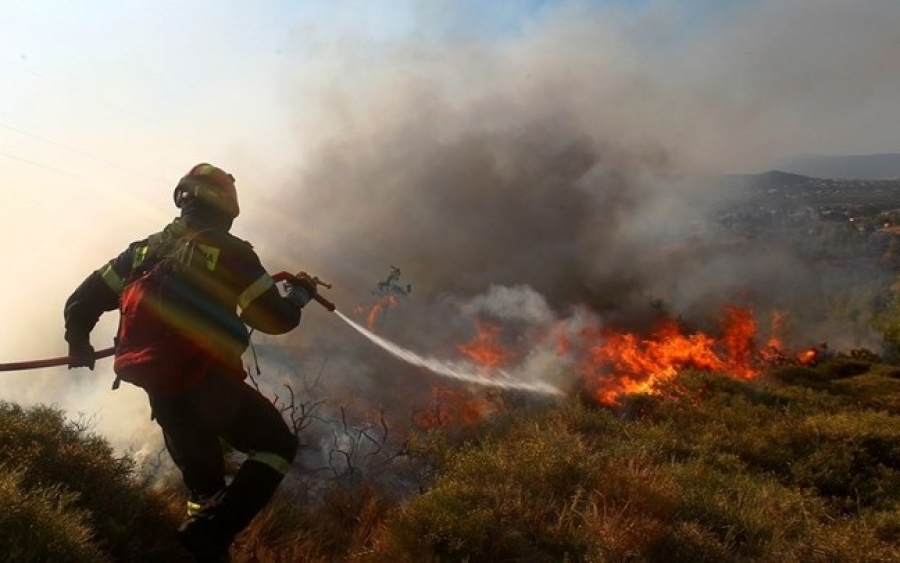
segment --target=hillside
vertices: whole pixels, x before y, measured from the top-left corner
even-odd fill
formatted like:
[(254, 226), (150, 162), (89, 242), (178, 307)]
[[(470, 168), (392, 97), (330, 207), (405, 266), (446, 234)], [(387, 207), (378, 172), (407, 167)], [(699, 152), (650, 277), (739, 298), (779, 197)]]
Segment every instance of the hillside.
[(719, 562), (900, 561), (900, 423), (896, 393), (900, 388), (900, 371), (845, 358), (812, 368), (786, 368), (774, 371), (766, 381), (749, 382), (695, 372), (682, 374), (675, 382), (653, 394), (633, 395), (611, 411), (573, 404), (534, 417), (514, 417), (493, 427), (485, 438), (450, 452), (430, 489), (401, 507), (376, 538), (375, 561), (650, 561)]
[[(576, 398), (535, 411), (508, 406), (472, 427), (410, 436), (403, 458), (420, 469), (420, 493), (405, 499), (394, 498), (371, 474), (333, 480), (323, 495), (301, 486), (302, 471), (233, 547), (234, 561), (384, 562), (457, 561), (574, 561), (723, 562), (900, 561), (900, 370), (864, 355), (833, 357), (814, 367), (777, 367), (761, 380), (741, 381), (725, 375), (688, 371), (653, 392), (626, 396), (617, 406), (600, 408)], [(128, 465), (115, 461), (101, 441), (45, 409), (23, 410), (6, 404), (0, 435), (5, 513), (15, 517), (0, 519), (0, 552), (19, 561), (180, 561), (184, 555), (164, 530), (180, 497), (177, 489), (150, 487), (129, 474)], [(34, 454), (21, 455), (24, 444), (44, 444), (26, 449)], [(397, 466), (385, 464), (381, 473), (397, 471)]]
[(888, 208), (900, 207), (900, 179), (872, 180), (829, 178), (821, 178), (785, 172), (777, 169), (760, 174), (726, 176), (723, 180), (723, 187), (737, 193), (743, 192), (746, 197), (765, 200), (792, 199), (807, 205), (868, 203), (876, 205), (880, 204)]
[(823, 223), (845, 226), (851, 239), (855, 236), (850, 231), (856, 231), (865, 235), (900, 224), (900, 180), (859, 180), (821, 179), (778, 171), (772, 171), (761, 174), (727, 176), (720, 181), (727, 202), (720, 207), (717, 221), (730, 229), (737, 223), (743, 223), (755, 231), (781, 235), (785, 229), (790, 231), (817, 230)]
[(777, 162), (776, 168), (792, 173), (819, 178), (869, 180), (900, 179), (900, 153), (884, 153), (880, 154), (852, 155), (800, 155)]

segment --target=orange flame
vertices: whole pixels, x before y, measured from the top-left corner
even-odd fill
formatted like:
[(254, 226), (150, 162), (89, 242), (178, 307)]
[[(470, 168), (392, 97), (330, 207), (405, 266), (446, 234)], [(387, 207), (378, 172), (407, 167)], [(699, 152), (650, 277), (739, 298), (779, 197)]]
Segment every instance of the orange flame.
[(666, 319), (646, 338), (596, 327), (585, 327), (580, 334), (588, 343), (586, 355), (580, 366), (581, 376), (588, 390), (600, 404), (614, 404), (622, 394), (636, 392), (651, 392), (656, 387), (671, 379), (682, 369), (696, 369), (725, 372), (743, 379), (751, 379), (760, 372), (753, 362), (753, 341), (756, 331), (756, 323), (749, 310), (730, 306), (724, 308), (723, 333), (720, 339), (701, 333), (687, 334), (675, 319)]
[[(713, 335), (698, 331), (690, 332), (676, 319), (664, 318), (650, 333), (639, 335), (596, 324), (588, 324), (575, 331), (567, 329), (566, 323), (560, 323), (545, 335), (555, 335), (555, 353), (575, 361), (584, 388), (596, 403), (610, 405), (618, 403), (623, 395), (638, 392), (653, 393), (669, 382), (682, 370), (693, 369), (724, 373), (743, 380), (756, 379), (767, 367), (792, 363), (810, 364), (818, 360), (820, 355), (816, 347), (793, 354), (784, 350), (780, 338), (788, 316), (782, 312), (773, 313), (770, 330), (765, 346), (757, 347), (757, 322), (750, 308), (724, 305), (719, 330)], [(434, 406), (430, 412), (418, 416), (417, 425), (428, 428), (472, 424), (496, 410), (497, 405), (467, 388), (436, 386), (432, 389)], [(499, 342), (503, 327), (478, 320), (475, 335), (470, 341), (457, 346), (460, 352), (477, 364), (492, 369), (507, 366), (518, 359), (518, 353), (505, 347)]]
[(432, 406), (430, 410), (414, 414), (414, 422), (420, 429), (436, 429), (471, 425), (481, 420), (493, 409), (493, 405), (485, 399), (475, 396), (469, 390), (442, 386), (433, 386), (432, 391)]
[(385, 295), (372, 306), (367, 315), (366, 320), (366, 325), (370, 330), (374, 330), (375, 326), (385, 311), (393, 307), (397, 304), (397, 298), (393, 295)]
[(498, 337), (502, 331), (501, 327), (479, 320), (476, 324), (476, 334), (471, 341), (458, 346), (459, 350), (466, 356), (479, 365), (488, 368), (496, 368), (509, 363), (515, 355), (497, 342)]
[(816, 362), (818, 358), (818, 351), (814, 348), (810, 348), (797, 353), (796, 358), (799, 363), (803, 365), (810, 365)]
[[(421, 428), (440, 428), (473, 424), (497, 409), (496, 405), (474, 391), (468, 389), (435, 385), (432, 389), (433, 405), (430, 411), (417, 415), (416, 424)], [(457, 347), (461, 353), (480, 366), (491, 369), (497, 368), (507, 364), (515, 359), (515, 354), (501, 345), (498, 341), (503, 329), (499, 326), (479, 320), (476, 323), (476, 334), (470, 341)]]

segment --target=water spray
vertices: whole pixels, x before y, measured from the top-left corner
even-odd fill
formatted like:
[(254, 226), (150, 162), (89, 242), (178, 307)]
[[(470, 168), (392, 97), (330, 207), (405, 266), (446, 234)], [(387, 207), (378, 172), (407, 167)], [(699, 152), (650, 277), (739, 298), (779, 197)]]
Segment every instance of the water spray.
[[(517, 379), (505, 370), (494, 370), (489, 373), (484, 373), (484, 369), (467, 362), (453, 362), (420, 355), (373, 333), (338, 311), (334, 304), (316, 293), (313, 298), (328, 310), (335, 313), (346, 323), (369, 340), (395, 357), (407, 363), (427, 370), (440, 376), (478, 385), (550, 395), (564, 395), (560, 389), (544, 382), (525, 382)], [(294, 275), (287, 272), (281, 272), (272, 276), (276, 281), (288, 284), (297, 283), (300, 276), (318, 285), (328, 288), (332, 285), (305, 273)]]
[(564, 395), (561, 390), (549, 384), (542, 382), (525, 382), (517, 380), (504, 370), (493, 370), (490, 375), (480, 375), (476, 372), (484, 370), (469, 363), (440, 360), (436, 358), (422, 356), (373, 333), (350, 319), (335, 309), (336, 314), (349, 325), (372, 342), (396, 357), (412, 365), (426, 369), (440, 376), (484, 386), (518, 390), (542, 394), (555, 395)]

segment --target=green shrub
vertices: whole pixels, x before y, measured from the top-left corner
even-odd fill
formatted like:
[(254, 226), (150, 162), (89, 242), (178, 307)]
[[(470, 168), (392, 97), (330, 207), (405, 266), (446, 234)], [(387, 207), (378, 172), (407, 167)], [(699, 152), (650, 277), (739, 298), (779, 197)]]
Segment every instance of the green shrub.
[(795, 365), (789, 366), (779, 367), (771, 371), (770, 375), (773, 379), (789, 385), (803, 386), (818, 389), (826, 389), (830, 384), (830, 378), (823, 375), (821, 371), (812, 367)]
[(847, 398), (848, 402), (870, 409), (880, 410), (893, 415), (900, 415), (900, 380), (889, 366), (878, 366), (872, 372), (854, 377), (833, 382), (832, 391)]
[(860, 359), (844, 356), (838, 356), (824, 361), (814, 368), (827, 379), (842, 379), (866, 373), (872, 368), (873, 362), (868, 359)]
[[(54, 491), (69, 500), (64, 506), (76, 511), (91, 532), (97, 548), (115, 561), (169, 561), (179, 550), (173, 532), (179, 522), (165, 499), (135, 480), (133, 461), (127, 457), (116, 456), (108, 443), (82, 426), (66, 420), (60, 410), (45, 406), (26, 408), (3, 402), (0, 406), (0, 463), (18, 472), (20, 487), (29, 494), (41, 495), (48, 491)], [(52, 526), (53, 522), (48, 520), (45, 525)]]
[(73, 508), (74, 495), (53, 487), (38, 489), (29, 489), (22, 486), (22, 473), (0, 465), (0, 522), (0, 559), (20, 563), (51, 561), (65, 563), (101, 562), (109, 560), (93, 542), (92, 531), (85, 523), (85, 512)]
[(393, 511), (359, 561), (736, 561), (900, 561), (898, 511), (899, 492), (897, 466), (900, 455), (900, 425), (893, 414), (862, 408), (858, 399), (843, 391), (861, 376), (832, 377), (806, 368), (786, 386), (778, 380), (738, 381), (719, 375), (696, 372), (684, 373), (658, 394), (629, 396), (618, 409), (597, 409), (578, 402), (542, 415), (519, 414), (517, 421), (478, 441), (457, 448), (440, 467), (432, 488)]
[(273, 562), (302, 561), (306, 563), (331, 563), (348, 560), (351, 553), (366, 551), (374, 531), (384, 519), (385, 514), (394, 504), (367, 482), (363, 481), (350, 484), (332, 483), (320, 498), (310, 498), (306, 489), (296, 484), (283, 486), (265, 509), (239, 537), (232, 551), (238, 561), (264, 561)]
[(544, 419), (509, 425), (504, 430), (478, 443), (459, 448), (449, 459), (430, 490), (408, 501), (393, 517), (375, 540), (375, 550), (363, 559), (375, 561), (391, 560), (406, 561), (449, 560), (503, 560), (562, 561), (566, 556), (579, 561), (591, 544), (572, 523), (584, 520), (584, 515), (591, 511), (594, 498), (588, 492), (595, 473), (596, 456), (579, 436), (566, 430), (564, 419), (551, 415)]
[(859, 411), (859, 412), (812, 416), (796, 426), (792, 437), (800, 449), (800, 442), (805, 445), (806, 455), (799, 456), (791, 466), (791, 474), (798, 487), (815, 487), (823, 496), (843, 499), (849, 510), (856, 510), (860, 507), (890, 508), (900, 502), (900, 426), (896, 417), (879, 412)]

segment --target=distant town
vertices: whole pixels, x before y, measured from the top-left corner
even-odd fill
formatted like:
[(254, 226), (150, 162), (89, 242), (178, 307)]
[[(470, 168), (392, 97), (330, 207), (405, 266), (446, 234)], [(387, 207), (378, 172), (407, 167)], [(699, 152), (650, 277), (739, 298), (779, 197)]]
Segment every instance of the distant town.
[(900, 248), (900, 179), (874, 180), (823, 179), (776, 171), (756, 175), (732, 176), (723, 179), (723, 187), (728, 195), (728, 203), (717, 210), (716, 220), (719, 226), (737, 235), (753, 238), (779, 233), (808, 237), (825, 234), (845, 236), (842, 245), (856, 242), (868, 247), (866, 254), (889, 252), (893, 257)]

